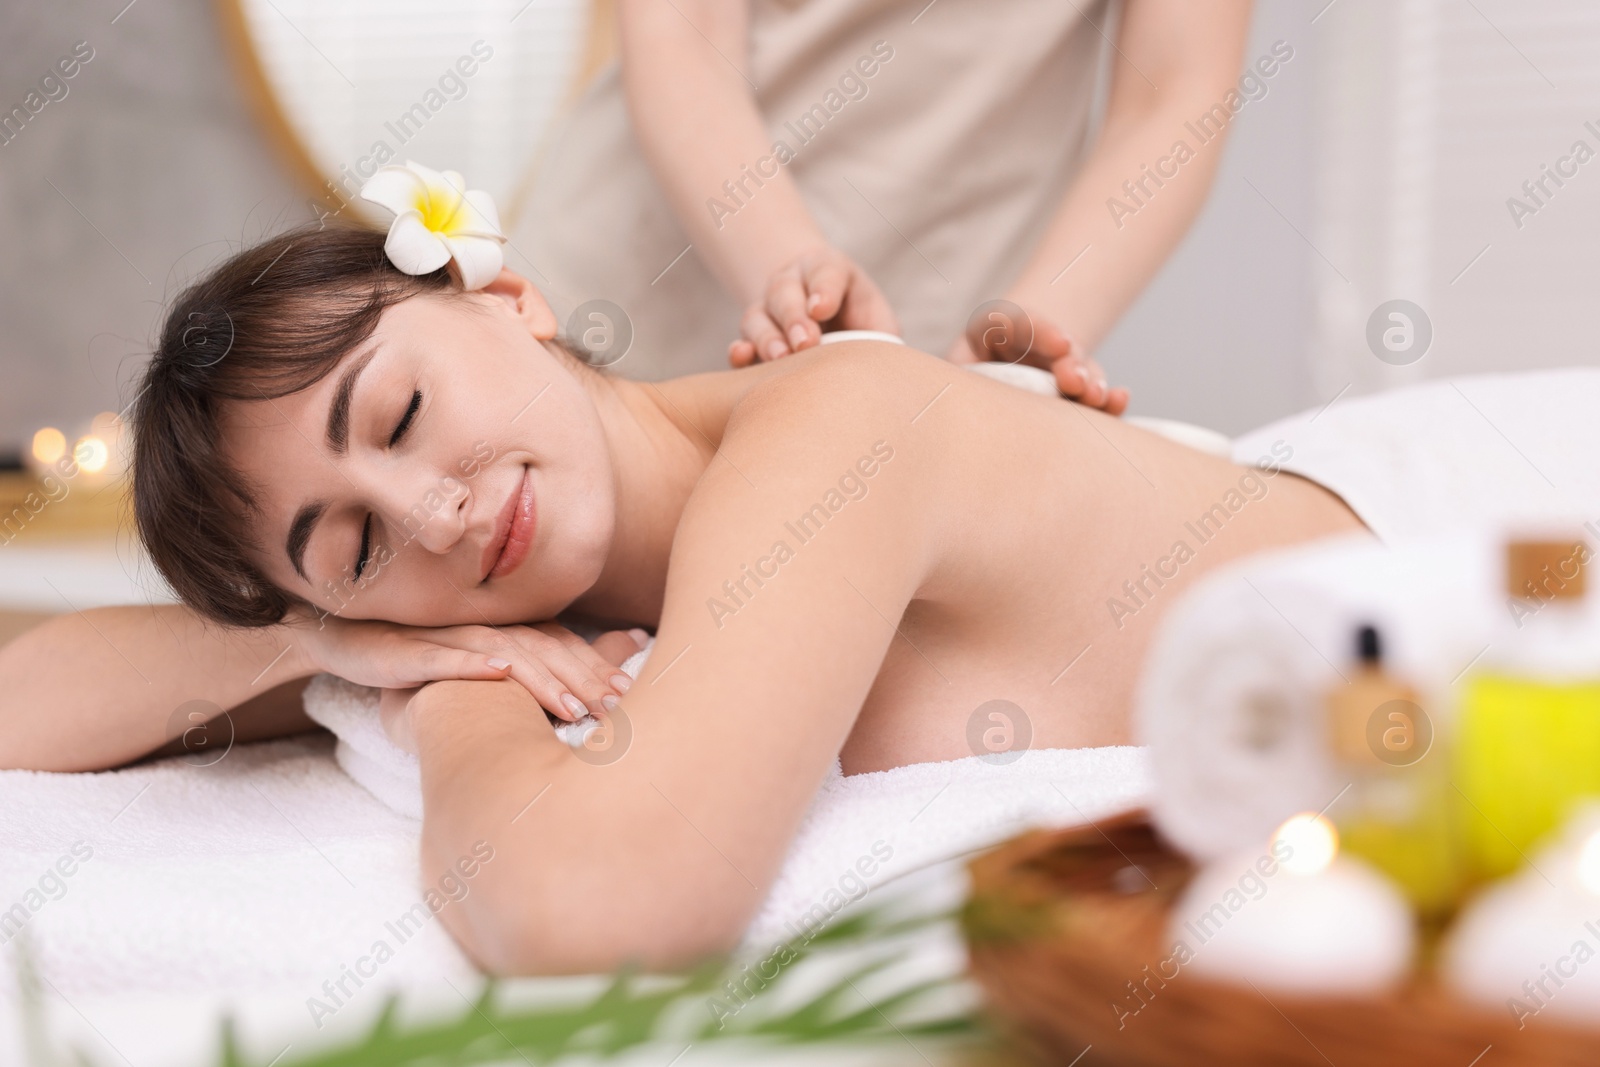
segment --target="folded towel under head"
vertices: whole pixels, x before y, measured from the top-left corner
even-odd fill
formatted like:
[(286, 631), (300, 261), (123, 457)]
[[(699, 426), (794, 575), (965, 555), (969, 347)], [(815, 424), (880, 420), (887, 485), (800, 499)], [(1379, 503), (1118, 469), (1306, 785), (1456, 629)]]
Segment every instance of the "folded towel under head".
[[(414, 819), (423, 818), (420, 766), (416, 756), (396, 746), (384, 731), (378, 716), (379, 690), (357, 685), (331, 675), (320, 675), (307, 688), (304, 699), (307, 716), (337, 736), (335, 760), (348, 775), (394, 811)], [(557, 736), (572, 747), (580, 747), (600, 723), (591, 716), (555, 727)], [(641, 650), (623, 662), (621, 670), (636, 679), (655, 640), (650, 637)]]

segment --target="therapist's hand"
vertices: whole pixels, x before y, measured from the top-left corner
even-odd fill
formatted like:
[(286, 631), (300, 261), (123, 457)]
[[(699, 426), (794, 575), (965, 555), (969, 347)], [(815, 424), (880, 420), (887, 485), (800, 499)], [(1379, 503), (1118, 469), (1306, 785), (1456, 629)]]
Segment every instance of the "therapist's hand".
[(741, 318), (741, 337), (729, 346), (729, 363), (736, 368), (778, 358), (818, 344), (825, 325), (828, 330), (873, 330), (899, 334), (899, 322), (878, 286), (854, 261), (837, 249), (823, 244), (803, 253), (773, 272), (762, 297), (748, 307)]
[(967, 333), (957, 339), (945, 356), (952, 362), (966, 364), (988, 361), (1011, 363), (1020, 362), (1050, 370), (1063, 397), (1120, 416), (1128, 407), (1129, 393), (1125, 388), (1109, 386), (1103, 370), (1072, 338), (1049, 320), (1031, 316), (1028, 324), (1014, 324), (997, 319), (987, 326), (980, 322), (969, 323)]

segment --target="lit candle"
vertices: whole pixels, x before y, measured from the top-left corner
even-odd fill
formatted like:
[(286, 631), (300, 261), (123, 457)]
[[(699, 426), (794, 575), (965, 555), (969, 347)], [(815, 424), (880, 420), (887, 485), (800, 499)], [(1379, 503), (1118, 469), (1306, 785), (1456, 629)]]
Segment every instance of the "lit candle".
[(88, 474), (97, 475), (105, 470), (110, 460), (110, 451), (105, 441), (96, 435), (84, 435), (74, 446), (73, 455), (81, 469)]
[(1207, 865), (1190, 883), (1171, 916), (1169, 934), (1175, 943), (1174, 954), (1186, 969), (1203, 976), (1303, 994), (1362, 994), (1388, 988), (1407, 974), (1413, 956), (1415, 935), (1411, 910), (1390, 879), (1360, 860), (1339, 854), (1337, 832), (1326, 817), (1307, 813), (1286, 820), (1262, 851)]
[(56, 462), (66, 451), (66, 439), (62, 431), (54, 427), (45, 427), (40, 429), (33, 435), (31, 453), (34, 460), (40, 465), (47, 466)]
[(1506, 1011), (1520, 1027), (1541, 1013), (1600, 1027), (1600, 808), (1588, 808), (1570, 821), (1561, 836), (1516, 874), (1492, 885), (1470, 902), (1458, 919), (1441, 956), (1445, 979), (1465, 997)]

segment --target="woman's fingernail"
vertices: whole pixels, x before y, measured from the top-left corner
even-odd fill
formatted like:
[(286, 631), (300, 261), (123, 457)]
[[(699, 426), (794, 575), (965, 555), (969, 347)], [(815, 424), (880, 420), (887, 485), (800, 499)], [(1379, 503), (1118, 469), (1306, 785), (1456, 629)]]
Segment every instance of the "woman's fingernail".
[(1095, 380), (1102, 393), (1109, 394), (1109, 389), (1107, 381), (1102, 378)]
[(608, 712), (615, 713), (620, 706), (620, 702), (616, 696), (607, 695), (602, 698), (601, 702), (604, 709)]
[(769, 359), (777, 359), (786, 354), (787, 350), (785, 346), (781, 341), (773, 340), (766, 347), (766, 352)]
[(798, 324), (793, 324), (789, 330), (789, 336), (792, 346), (797, 349), (805, 343), (806, 337), (806, 332), (802, 326)]
[(609, 681), (612, 687), (625, 694), (631, 687), (633, 683), (633, 679), (624, 673), (619, 673), (612, 676)]
[(510, 661), (506, 659), (495, 657), (497, 658), (490, 658), (487, 662), (488, 667), (493, 670), (500, 671), (509, 669), (512, 665)]
[(560, 700), (561, 704), (572, 716), (574, 720), (584, 717), (587, 713), (586, 708), (576, 697), (569, 693), (562, 693)]
[(816, 311), (823, 304), (823, 299), (820, 293), (814, 293), (808, 298), (807, 305), (809, 311)]

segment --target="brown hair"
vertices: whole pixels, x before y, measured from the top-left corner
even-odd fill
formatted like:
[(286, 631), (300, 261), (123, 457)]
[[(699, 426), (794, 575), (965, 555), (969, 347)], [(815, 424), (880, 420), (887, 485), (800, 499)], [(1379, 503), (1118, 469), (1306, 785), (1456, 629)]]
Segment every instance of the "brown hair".
[(138, 534), (156, 567), (182, 601), (208, 619), (228, 625), (249, 627), (276, 624), (299, 599), (273, 585), (247, 557), (252, 548), (249, 518), (257, 511), (249, 487), (222, 461), (221, 412), (227, 402), (278, 399), (314, 385), (373, 333), (384, 310), (414, 295), (460, 292), (446, 268), (418, 276), (403, 274), (386, 258), (385, 234), (347, 227), (307, 227), (287, 232), (234, 255), (184, 291), (170, 309), (133, 406), (132, 496)]

